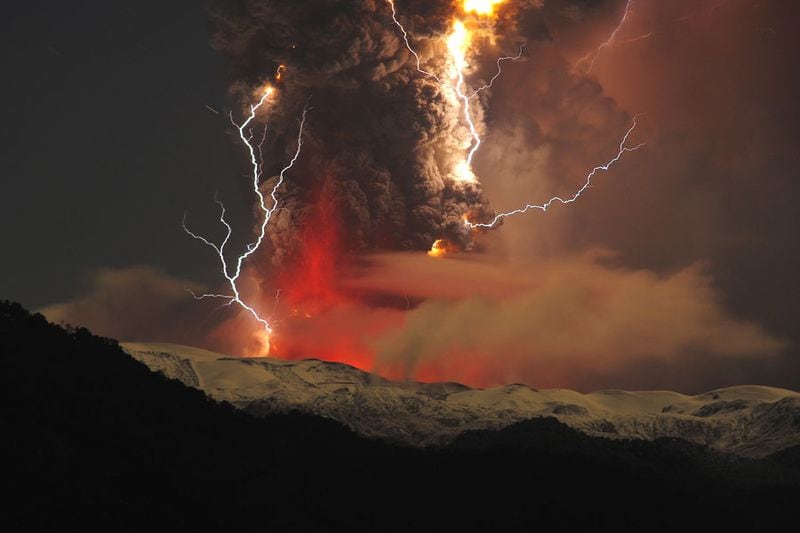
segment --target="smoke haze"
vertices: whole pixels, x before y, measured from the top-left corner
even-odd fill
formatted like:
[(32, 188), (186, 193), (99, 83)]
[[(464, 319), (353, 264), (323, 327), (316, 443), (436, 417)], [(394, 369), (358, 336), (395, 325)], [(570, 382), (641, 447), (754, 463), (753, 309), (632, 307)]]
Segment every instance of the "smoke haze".
[[(472, 88), (485, 84), (495, 70), (497, 56), (515, 54), (521, 41), (527, 43), (521, 60), (503, 63), (503, 74), (474, 106), (483, 144), (473, 164), (479, 183), (459, 183), (451, 174), (470, 137), (445, 87), (418, 72), (384, 1), (295, 1), (243, 0), (217, 3), (212, 11), (213, 44), (230, 62), (230, 100), (236, 117), (264, 82), (276, 83), (281, 98), (265, 117), (267, 175), (275, 176), (294, 149), (298, 115), (309, 98), (312, 106), (303, 153), (280, 195), (282, 206), (269, 226), (270, 245), (248, 269), (248, 291), (275, 320), (275, 355), (290, 358), (314, 357), (347, 362), (397, 378), (452, 380), (482, 386), (521, 381), (537, 387), (608, 388), (666, 388), (694, 392), (737, 383), (759, 383), (798, 388), (800, 377), (796, 324), (800, 262), (796, 240), (798, 169), (800, 62), (792, 25), (798, 10), (788, 3), (763, 4), (744, 0), (634, 1), (626, 23), (589, 69), (584, 58), (608, 38), (620, 20), (625, 1), (509, 1), (496, 20), (497, 40), (480, 40), (467, 79)], [(598, 176), (579, 202), (505, 220), (501, 228), (479, 233), (465, 231), (462, 215), (483, 221), (500, 212), (575, 192), (591, 168), (610, 159), (634, 115), (643, 113), (634, 141), (648, 144)], [(397, 10), (426, 66), (441, 68), (442, 41), (455, 11), (450, 1), (397, 0)], [(246, 317), (227, 311), (201, 334), (209, 347), (232, 353), (253, 352), (252, 325)], [(95, 309), (109, 298), (139, 298), (99, 289), (80, 303), (51, 308), (47, 315), (121, 334)], [(457, 251), (438, 261), (423, 254), (439, 238), (447, 239)], [(274, 78), (280, 64), (287, 65), (278, 82)], [(167, 303), (178, 293), (165, 289)]]

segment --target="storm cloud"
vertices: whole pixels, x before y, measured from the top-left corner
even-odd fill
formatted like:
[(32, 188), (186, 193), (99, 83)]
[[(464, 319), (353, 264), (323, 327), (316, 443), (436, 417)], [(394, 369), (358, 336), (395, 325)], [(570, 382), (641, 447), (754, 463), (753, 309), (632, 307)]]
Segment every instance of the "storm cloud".
[[(212, 11), (215, 31), (213, 45), (229, 57), (232, 67), (232, 95), (236, 102), (251, 102), (253, 89), (263, 85), (282, 64), (278, 102), (266, 116), (270, 131), (278, 132), (266, 142), (267, 175), (274, 175), (292, 147), (290, 140), (303, 105), (311, 103), (305, 150), (281, 196), (282, 207), (269, 228), (272, 245), (271, 258), (278, 265), (295, 255), (302, 255), (305, 244), (303, 229), (320, 220), (322, 210), (327, 224), (335, 226), (341, 251), (350, 252), (377, 250), (424, 250), (441, 237), (465, 250), (474, 244), (462, 218), (466, 213), (478, 221), (492, 215), (479, 183), (458, 182), (453, 170), (472, 140), (448, 87), (417, 71), (416, 63), (392, 20), (389, 4), (383, 0), (282, 2), (269, 0), (245, 0), (218, 3)], [(449, 1), (398, 1), (404, 22), (413, 30), (414, 46), (433, 71), (443, 68), (443, 40), (455, 9)]]

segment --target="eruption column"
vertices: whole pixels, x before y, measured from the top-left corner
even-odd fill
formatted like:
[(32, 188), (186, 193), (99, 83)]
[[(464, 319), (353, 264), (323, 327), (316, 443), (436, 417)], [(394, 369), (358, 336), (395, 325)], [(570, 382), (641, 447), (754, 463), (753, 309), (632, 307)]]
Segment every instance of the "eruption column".
[(259, 183), (262, 173), (263, 165), (256, 156), (256, 149), (252, 142), (252, 133), (245, 133), (258, 112), (275, 90), (268, 85), (264, 90), (257, 104), (250, 106), (250, 113), (242, 124), (238, 125), (231, 119), (238, 131), (241, 140), (248, 150), (252, 167), (252, 184), (254, 192), (258, 198), (263, 217), (257, 239), (247, 245), (246, 251), (237, 257), (233, 271), (224, 255), (225, 248), (232, 234), (232, 229), (225, 217), (225, 207), (221, 201), (215, 200), (221, 209), (220, 222), (226, 227), (226, 234), (222, 242), (218, 245), (191, 231), (186, 224), (186, 215), (184, 215), (183, 228), (189, 235), (215, 250), (221, 264), (221, 271), (228, 283), (232, 294), (211, 294), (193, 295), (196, 299), (217, 298), (227, 300), (227, 306), (237, 304), (254, 318), (263, 328), (267, 345), (266, 352), (269, 352), (269, 335), (272, 330), (268, 320), (264, 318), (242, 297), (238, 284), (244, 262), (259, 249), (265, 238), (267, 225), (278, 206), (277, 192), (283, 183), (287, 172), (292, 168), (301, 154), (302, 142), (308, 107), (304, 108), (300, 122), (295, 154), (288, 164), (282, 169), (269, 195), (273, 205), (268, 208), (264, 194), (260, 190)]

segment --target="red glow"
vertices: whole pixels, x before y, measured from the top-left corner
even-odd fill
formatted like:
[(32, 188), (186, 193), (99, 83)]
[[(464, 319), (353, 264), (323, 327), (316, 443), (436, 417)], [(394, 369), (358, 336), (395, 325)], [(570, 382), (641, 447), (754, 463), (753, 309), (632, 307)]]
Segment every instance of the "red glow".
[(364, 370), (372, 370), (375, 353), (367, 344), (365, 339), (399, 323), (399, 313), (395, 311), (369, 309), (338, 287), (337, 281), (343, 269), (347, 267), (342, 251), (345, 244), (340, 231), (340, 222), (335, 202), (328, 189), (323, 187), (313, 210), (305, 220), (301, 231), (302, 245), (288, 268), (281, 273), (278, 286), (282, 288), (282, 302), (278, 325), (273, 334), (273, 356), (291, 360), (310, 358), (346, 363)]
[(335, 205), (324, 190), (316, 203), (315, 208), (304, 222), (301, 232), (303, 244), (291, 266), (282, 272), (279, 285), (285, 291), (286, 299), (292, 310), (291, 314), (302, 315), (312, 314), (343, 300), (334, 288), (340, 253), (339, 223), (336, 216)]
[(475, 386), (496, 385), (503, 377), (493, 375), (491, 358), (483, 353), (470, 353), (468, 348), (460, 346), (458, 356), (437, 358), (433, 361), (420, 361), (413, 370), (397, 366), (380, 364), (371, 341), (393, 329), (404, 327), (406, 309), (376, 307), (365, 304), (338, 282), (348, 267), (343, 251), (346, 247), (346, 234), (341, 234), (341, 223), (335, 200), (324, 187), (314, 203), (315, 208), (306, 218), (300, 232), (302, 243), (288, 268), (281, 273), (279, 284), (282, 290), (281, 310), (278, 314), (279, 321), (271, 336), (272, 356), (290, 360), (314, 358), (327, 361), (344, 363), (394, 380), (437, 381), (456, 381)]

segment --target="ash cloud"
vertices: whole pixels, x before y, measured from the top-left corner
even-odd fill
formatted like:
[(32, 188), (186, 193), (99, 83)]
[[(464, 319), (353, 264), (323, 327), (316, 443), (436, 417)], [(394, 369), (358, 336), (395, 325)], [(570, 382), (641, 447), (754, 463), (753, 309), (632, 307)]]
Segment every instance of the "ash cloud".
[[(39, 310), (51, 322), (86, 327), (96, 334), (125, 342), (169, 342), (193, 346), (200, 345), (211, 350), (242, 356), (260, 355), (264, 348), (260, 328), (254, 328), (250, 315), (238, 309), (222, 306), (217, 299), (195, 300), (189, 291), (199, 294), (209, 292), (209, 288), (189, 280), (173, 276), (156, 267), (140, 265), (121, 268), (100, 268), (85, 274), (87, 289), (81, 296), (68, 301), (50, 304)], [(259, 286), (254, 280), (245, 279), (246, 290), (255, 292)], [(268, 295), (261, 295), (262, 301), (268, 301)]]
[[(402, 291), (424, 302), (407, 314), (403, 325), (374, 336), (370, 342), (376, 350), (376, 367), (379, 372), (427, 380), (454, 380), (485, 387), (520, 381), (538, 387), (566, 387), (584, 390), (613, 387), (666, 387), (692, 391), (724, 386), (739, 377), (736, 371), (755, 362), (766, 368), (785, 350), (787, 344), (752, 322), (735, 318), (720, 305), (720, 296), (702, 264), (695, 264), (666, 275), (614, 265), (616, 258), (606, 251), (594, 250), (584, 254), (513, 266), (470, 260), (434, 262), (397, 254), (377, 258), (377, 264), (352, 282), (353, 288)], [(642, 372), (642, 368), (660, 369), (656, 372)]]
[(150, 266), (133, 266), (124, 268), (101, 268), (87, 275), (89, 288), (83, 296), (67, 302), (51, 304), (40, 310), (50, 321), (87, 327), (97, 334), (122, 341), (169, 342), (196, 344), (198, 339), (206, 339), (206, 331), (213, 319), (211, 312), (215, 304), (197, 302), (190, 296), (188, 291), (202, 292), (204, 288), (196, 283), (169, 275), (161, 270)]
[(746, 0), (680, 0), (673, 2), (634, 2), (630, 17), (613, 45), (604, 49), (590, 74), (574, 65), (608, 38), (620, 19), (625, 1), (583, 2), (550, 0), (535, 14), (543, 19), (550, 37), (528, 47), (528, 63), (510, 65), (495, 86), (487, 115), (488, 133), (484, 150), (476, 157), (476, 169), (493, 206), (503, 211), (519, 205), (520, 197), (533, 202), (572, 190), (588, 169), (605, 160), (629, 122), (630, 114), (644, 113), (637, 141), (646, 140), (646, 148), (623, 159), (610, 173), (599, 175), (594, 188), (569, 209), (557, 207), (546, 214), (507, 219), (502, 231), (494, 234), (508, 256), (527, 259), (558, 258), (598, 246), (618, 251), (620, 263), (632, 269), (645, 268), (664, 276), (700, 259), (719, 291), (720, 301), (732, 316), (757, 322), (772, 334), (792, 342), (768, 375), (755, 362), (732, 381), (770, 383), (795, 389), (800, 381), (797, 317), (799, 256), (796, 242), (798, 183), (798, 107), (795, 95), (800, 89), (800, 63), (791, 22), (797, 15), (797, 5), (752, 3)]
[[(482, 383), (521, 380), (540, 386), (680, 388), (688, 392), (749, 381), (796, 387), (798, 377), (796, 204), (798, 56), (792, 43), (794, 7), (733, 1), (638, 2), (617, 43), (605, 49), (590, 74), (575, 64), (607, 38), (620, 18), (625, 1), (518, 2), (500, 21), (502, 38), (485, 46), (472, 86), (493, 73), (493, 58), (515, 52), (518, 39), (528, 43), (523, 61), (504, 64), (504, 73), (482, 100), (484, 143), (475, 159), (475, 170), (493, 206), (503, 211), (574, 191), (591, 168), (608, 160), (635, 113), (646, 113), (635, 141), (647, 140), (647, 149), (628, 155), (575, 204), (506, 220), (504, 227), (481, 238), (490, 258), (508, 260), (500, 275), (457, 275), (464, 253), (431, 268), (447, 268), (445, 279), (417, 268), (416, 279), (398, 283), (401, 269), (383, 265), (384, 276), (363, 280), (364, 289), (412, 302), (407, 331), (377, 335), (380, 359), (411, 369), (439, 364), (440, 378)], [(263, 24), (230, 46), (249, 67), (236, 66), (242, 95), (282, 61), (297, 65), (287, 73), (286, 102), (282, 124), (291, 125), (309, 92), (313, 93), (316, 123), (299, 172), (288, 183), (293, 212), (281, 212), (272, 237), (280, 252), (297, 246), (295, 230), (312, 211), (323, 180), (337, 203), (348, 205), (338, 223), (348, 231), (348, 250), (426, 249), (450, 219), (445, 213), (463, 213), (461, 190), (447, 202), (439, 148), (463, 134), (446, 108), (442, 87), (418, 75), (381, 2), (352, 2), (339, 17), (376, 23), (351, 30), (352, 35), (384, 36), (368, 40), (326, 36), (336, 25), (317, 28), (316, 50), (282, 52), (257, 44)], [(600, 302), (626, 297), (670, 302), (672, 315), (660, 317), (660, 328), (640, 324), (633, 302), (597, 316), (592, 333), (576, 328), (526, 351), (524, 331), (561, 309), (577, 321), (597, 305), (591, 298), (542, 302), (534, 288), (515, 285), (513, 280), (546, 275), (538, 263), (564, 267), (558, 290), (596, 291)], [(444, 33), (449, 8), (438, 2), (398, 2), (398, 8), (424, 60), (437, 58), (434, 35)], [(574, 259), (597, 247), (617, 250), (616, 268)], [(446, 351), (457, 344), (460, 327), (484, 355), (472, 359)], [(288, 25), (282, 42), (290, 42), (303, 21), (284, 9), (275, 19)], [(337, 39), (369, 62), (345, 61), (326, 47)], [(480, 323), (474, 316), (489, 317), (490, 336), (475, 339)], [(536, 310), (527, 323), (516, 322), (511, 309)], [(446, 330), (439, 345), (423, 333), (436, 325)], [(508, 284), (508, 293), (477, 290), (492, 278), (495, 285)], [(360, 321), (336, 318), (331, 329)], [(409, 186), (427, 191), (409, 200)], [(580, 335), (594, 343), (578, 350)], [(607, 285), (593, 287), (591, 275)], [(360, 51), (368, 41), (372, 56)], [(603, 329), (617, 341), (598, 334)]]
[[(416, 65), (392, 19), (389, 5), (383, 0), (336, 2), (328, 0), (283, 1), (245, 0), (237, 2), (220, 2), (213, 7), (214, 45), (229, 58), (233, 67), (232, 96), (239, 102), (251, 101), (253, 88), (264, 84), (282, 63), (286, 68), (279, 85), (279, 102), (266, 117), (271, 133), (266, 150), (269, 175), (274, 175), (292, 148), (297, 116), (310, 96), (312, 107), (303, 154), (280, 196), (284, 209), (277, 212), (270, 226), (273, 261), (280, 264), (303, 250), (302, 228), (308, 221), (320, 218), (315, 212), (322, 204), (334, 212), (344, 251), (355, 252), (379, 249), (427, 250), (435, 239), (444, 238), (466, 250), (473, 244), (461, 218), (466, 212), (475, 219), (486, 219), (491, 213), (479, 184), (456, 183), (452, 175), (455, 158), (462, 157), (471, 137), (441, 84), (417, 72)], [(437, 69), (436, 58), (443, 58), (441, 36), (448, 31), (453, 9), (451, 1), (415, 1), (396, 2), (404, 22), (412, 30), (415, 49)]]

